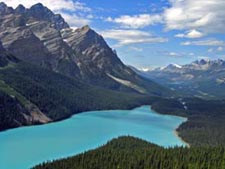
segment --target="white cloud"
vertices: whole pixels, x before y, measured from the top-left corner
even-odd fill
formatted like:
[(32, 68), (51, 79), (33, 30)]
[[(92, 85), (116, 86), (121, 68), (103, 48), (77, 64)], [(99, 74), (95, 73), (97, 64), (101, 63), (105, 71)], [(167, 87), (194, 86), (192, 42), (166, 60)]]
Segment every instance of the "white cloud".
[(213, 48), (209, 48), (208, 51), (210, 53), (214, 52), (214, 49)]
[(163, 54), (167, 56), (174, 57), (183, 57), (186, 55), (183, 53), (171, 52), (165, 51)]
[(188, 53), (182, 52), (168, 51), (157, 51), (160, 55), (167, 56), (175, 58), (178, 58), (191, 57), (195, 55), (194, 53)]
[(179, 34), (175, 35), (175, 37), (182, 38), (199, 38), (204, 36), (203, 33), (200, 32), (194, 29), (194, 30), (189, 31), (185, 34)]
[(208, 56), (198, 56), (198, 59), (210, 60), (210, 57)]
[(174, 52), (169, 52), (168, 55), (174, 57), (180, 56), (178, 53)]
[(224, 30), (225, 24), (225, 1), (223, 0), (169, 0), (171, 5), (171, 6), (166, 9), (163, 14), (165, 22), (166, 28), (168, 30), (198, 30), (204, 34), (214, 33), (218, 32), (222, 33), (225, 32), (225, 28)]
[(78, 1), (68, 0), (25, 0), (2, 0), (9, 6), (13, 6), (11, 7), (15, 8), (20, 4), (24, 5), (26, 8), (30, 8), (33, 5), (41, 2), (43, 5), (47, 7), (51, 10), (56, 13), (60, 13), (64, 18), (70, 25), (72, 27), (78, 27), (83, 26), (90, 23), (90, 14), (87, 14), (87, 17), (82, 16), (74, 14), (76, 12), (90, 13), (91, 11), (91, 9), (85, 5), (85, 4)]
[(114, 19), (110, 17), (107, 18), (106, 21), (111, 22), (117, 23), (121, 25), (122, 27), (135, 29), (142, 28), (147, 26), (156, 24), (157, 23), (162, 23), (163, 20), (161, 15), (153, 15), (145, 14), (141, 14), (139, 15), (134, 15), (132, 16), (128, 15), (124, 15)]
[(221, 51), (220, 52), (224, 50), (225, 49), (221, 46), (220, 45), (217, 49), (217, 51)]
[(164, 38), (158, 37), (156, 37), (147, 32), (136, 30), (117, 30), (111, 29), (113, 30), (108, 30), (101, 32), (104, 38), (112, 39), (118, 41), (117, 47), (118, 46), (128, 45), (130, 44), (147, 43), (161, 43), (166, 42), (169, 40)]
[(180, 44), (187, 46), (191, 45), (196, 46), (225, 46), (225, 42), (221, 40), (212, 39), (209, 39), (205, 40), (193, 41), (189, 41), (183, 42)]
[(71, 27), (76, 28), (86, 25), (90, 24), (91, 21), (89, 19), (78, 16), (74, 14), (61, 13), (62, 17), (69, 23)]
[(129, 46), (129, 49), (137, 52), (142, 52), (144, 50), (142, 48), (138, 48), (138, 47), (131, 46), (130, 48)]

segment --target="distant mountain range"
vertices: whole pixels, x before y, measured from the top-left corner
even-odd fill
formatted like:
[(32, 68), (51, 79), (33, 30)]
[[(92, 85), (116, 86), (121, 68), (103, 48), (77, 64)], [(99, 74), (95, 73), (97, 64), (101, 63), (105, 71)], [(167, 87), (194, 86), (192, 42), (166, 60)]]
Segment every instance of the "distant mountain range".
[(187, 96), (193, 96), (206, 98), (210, 99), (221, 98), (225, 98), (225, 61), (220, 59), (218, 60), (212, 60), (202, 59), (193, 62), (189, 64), (183, 65), (171, 64), (166, 67), (157, 68), (153, 70), (147, 71), (135, 71), (140, 75), (153, 80), (161, 84), (171, 88), (178, 91)]
[(26, 125), (45, 123), (62, 119), (82, 111), (102, 109), (126, 109), (149, 103), (149, 96), (170, 97), (173, 93), (171, 90), (139, 75), (134, 71), (122, 63), (115, 51), (110, 48), (102, 37), (88, 26), (85, 26), (76, 30), (70, 28), (63, 18), (59, 14), (55, 14), (50, 10), (39, 3), (27, 9), (21, 4), (15, 10), (2, 2), (0, 5), (0, 95), (1, 102), (0, 111), (0, 130)]

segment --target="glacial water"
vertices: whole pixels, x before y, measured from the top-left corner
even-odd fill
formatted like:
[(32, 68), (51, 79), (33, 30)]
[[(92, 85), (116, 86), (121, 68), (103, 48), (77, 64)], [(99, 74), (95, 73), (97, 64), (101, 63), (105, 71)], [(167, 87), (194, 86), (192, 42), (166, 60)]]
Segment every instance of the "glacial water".
[(174, 131), (182, 122), (186, 121), (186, 119), (181, 117), (157, 114), (150, 109), (150, 106), (143, 106), (132, 110), (121, 110), (99, 111), (85, 112), (74, 116), (66, 120), (54, 123), (38, 126), (25, 127), (9, 130), (4, 132), (0, 132), (0, 169), (27, 169), (39, 163), (49, 160), (71, 156), (95, 148), (104, 144), (108, 141), (119, 136), (126, 135), (134, 136), (165, 147), (178, 145), (179, 146), (186, 146), (176, 135)]

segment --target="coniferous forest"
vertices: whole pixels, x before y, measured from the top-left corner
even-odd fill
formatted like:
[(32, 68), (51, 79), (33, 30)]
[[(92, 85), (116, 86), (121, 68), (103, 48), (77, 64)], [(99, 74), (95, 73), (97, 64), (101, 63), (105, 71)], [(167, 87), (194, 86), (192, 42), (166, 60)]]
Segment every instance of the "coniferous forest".
[(129, 137), (121, 137), (117, 139), (112, 140), (105, 145), (95, 150), (92, 150), (76, 156), (60, 160), (44, 163), (33, 168), (35, 169), (225, 169), (225, 148), (221, 146), (215, 147), (185, 147), (163, 148), (158, 146), (136, 138), (127, 136)]

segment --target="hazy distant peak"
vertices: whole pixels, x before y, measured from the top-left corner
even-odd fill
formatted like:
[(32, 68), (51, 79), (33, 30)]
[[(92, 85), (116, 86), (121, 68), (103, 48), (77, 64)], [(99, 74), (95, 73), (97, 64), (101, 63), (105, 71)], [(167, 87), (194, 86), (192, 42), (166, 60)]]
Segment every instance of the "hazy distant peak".
[(179, 68), (179, 69), (183, 67), (177, 64), (173, 63), (171, 65), (170, 63), (167, 67), (167, 68), (171, 67), (172, 68)]

